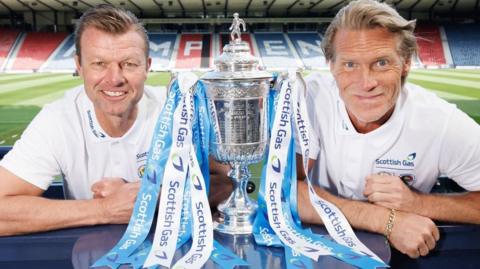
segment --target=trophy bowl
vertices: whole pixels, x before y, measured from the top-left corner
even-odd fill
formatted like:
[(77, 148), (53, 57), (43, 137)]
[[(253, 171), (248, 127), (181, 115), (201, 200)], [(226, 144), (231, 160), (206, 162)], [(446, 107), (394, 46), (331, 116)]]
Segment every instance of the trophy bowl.
[(218, 206), (219, 217), (215, 221), (217, 231), (229, 234), (251, 234), (257, 206), (255, 202), (248, 197), (246, 189), (248, 181), (251, 175), (247, 166), (261, 161), (268, 143), (268, 96), (270, 84), (272, 77), (270, 73), (258, 69), (258, 60), (251, 55), (249, 45), (238, 38), (223, 47), (223, 52), (215, 61), (216, 69), (201, 76), (206, 87), (207, 105), (211, 124), (210, 153), (218, 162), (230, 164), (231, 168), (229, 175), (233, 182), (233, 190), (229, 198)]

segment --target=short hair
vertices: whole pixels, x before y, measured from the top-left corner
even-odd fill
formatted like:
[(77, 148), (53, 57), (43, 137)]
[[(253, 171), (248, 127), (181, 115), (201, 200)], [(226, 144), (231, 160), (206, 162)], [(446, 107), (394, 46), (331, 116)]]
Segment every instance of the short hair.
[(360, 0), (351, 2), (340, 10), (329, 25), (325, 33), (321, 46), (327, 61), (335, 61), (335, 52), (333, 44), (336, 33), (339, 29), (356, 30), (371, 29), (379, 27), (387, 29), (399, 37), (397, 52), (402, 56), (404, 60), (410, 59), (417, 51), (417, 45), (414, 33), (416, 22), (415, 20), (409, 21), (405, 19), (393, 8), (387, 4), (378, 2), (373, 0)]
[(84, 31), (89, 27), (93, 27), (101, 31), (111, 34), (124, 34), (133, 28), (144, 40), (146, 58), (149, 56), (149, 41), (147, 33), (143, 25), (133, 13), (124, 9), (115, 7), (109, 4), (100, 4), (89, 9), (83, 13), (83, 14), (76, 23), (75, 32), (75, 44), (76, 54), (80, 59), (81, 55), (81, 45), (80, 41)]

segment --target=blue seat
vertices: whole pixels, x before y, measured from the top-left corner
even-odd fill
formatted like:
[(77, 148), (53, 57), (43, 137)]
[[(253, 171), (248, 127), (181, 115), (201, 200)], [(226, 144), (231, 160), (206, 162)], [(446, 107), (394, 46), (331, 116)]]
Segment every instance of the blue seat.
[(480, 37), (480, 24), (450, 24), (444, 26), (454, 64), (458, 66), (480, 66), (480, 47), (479, 43)]

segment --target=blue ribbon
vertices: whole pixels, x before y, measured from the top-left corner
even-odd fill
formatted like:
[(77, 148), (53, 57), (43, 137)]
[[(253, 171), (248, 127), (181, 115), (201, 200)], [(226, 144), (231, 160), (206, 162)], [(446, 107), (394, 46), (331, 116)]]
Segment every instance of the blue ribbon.
[(179, 102), (180, 96), (179, 86), (176, 80), (172, 85), (165, 104), (160, 114), (155, 127), (154, 134), (148, 154), (145, 172), (142, 178), (142, 182), (137, 197), (133, 213), (126, 231), (120, 240), (109, 252), (94, 263), (93, 267), (104, 266), (108, 266), (111, 268), (116, 268), (119, 260), (125, 261), (144, 241), (150, 230), (154, 215), (159, 195), (159, 191), (163, 177), (165, 165), (170, 151), (173, 113)]
[(143, 265), (147, 257), (149, 252), (152, 245), (151, 241), (147, 238), (131, 256), (127, 258), (123, 258), (119, 259), (119, 263), (125, 264), (130, 263), (133, 268), (136, 269), (143, 268)]
[(218, 242), (214, 239), (214, 246), (211, 257), (210, 257), (214, 262), (220, 266), (225, 269), (232, 269), (236, 266), (248, 266), (249, 264), (228, 249), (224, 247)]
[(312, 260), (305, 256), (298, 253), (294, 253), (294, 251), (289, 247), (284, 245), (285, 259), (287, 269), (313, 269)]

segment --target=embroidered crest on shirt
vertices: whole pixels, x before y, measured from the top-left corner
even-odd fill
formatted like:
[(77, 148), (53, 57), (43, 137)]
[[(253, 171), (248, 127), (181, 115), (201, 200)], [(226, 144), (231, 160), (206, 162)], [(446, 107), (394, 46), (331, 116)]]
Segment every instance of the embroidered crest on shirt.
[(137, 171), (139, 178), (142, 178), (145, 170), (145, 166), (148, 153), (148, 150), (147, 152), (139, 153), (136, 155), (137, 167)]

